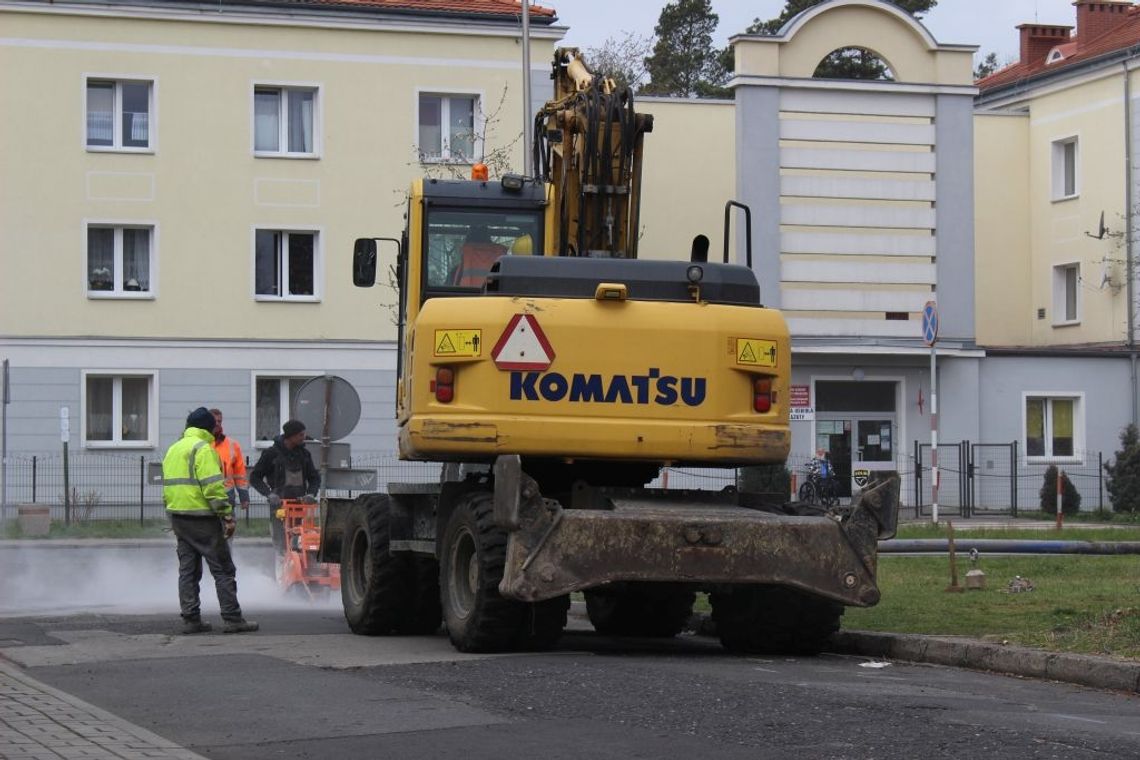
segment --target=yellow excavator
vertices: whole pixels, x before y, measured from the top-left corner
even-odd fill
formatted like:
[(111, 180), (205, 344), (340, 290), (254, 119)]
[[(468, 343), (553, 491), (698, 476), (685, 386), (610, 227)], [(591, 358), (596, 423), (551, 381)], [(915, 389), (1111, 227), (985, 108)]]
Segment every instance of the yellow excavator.
[(762, 305), (747, 240), (744, 265), (729, 263), (730, 201), (726, 208), (724, 262), (708, 261), (708, 238), (695, 236), (687, 261), (637, 259), (643, 137), (653, 129), (651, 116), (635, 112), (632, 94), (591, 73), (576, 49), (557, 49), (553, 63), (554, 97), (536, 116), (535, 178), (506, 175), (497, 181), (421, 179), (412, 184), (402, 237), (358, 239), (352, 260), (355, 285), (373, 286), (381, 256), (393, 248), (399, 290), (396, 416), (401, 459), (442, 463), (439, 483), (389, 483), (385, 492), (327, 501), (322, 514), (321, 560), (340, 563), (344, 612), (351, 631), (368, 635), (432, 633), (442, 624), (462, 652), (549, 648), (563, 632), (572, 593), (583, 592), (589, 617), (597, 631), (609, 635), (674, 636), (688, 623), (697, 591), (709, 592), (718, 636), (733, 651), (815, 653), (837, 629), (844, 607), (876, 604), (876, 540), (893, 534), (898, 509), (899, 478), (890, 476), (864, 490), (847, 509), (823, 513), (774, 495), (729, 488), (711, 491), (651, 488), (665, 467), (735, 468), (784, 464), (789, 452), (790, 341), (783, 315)]

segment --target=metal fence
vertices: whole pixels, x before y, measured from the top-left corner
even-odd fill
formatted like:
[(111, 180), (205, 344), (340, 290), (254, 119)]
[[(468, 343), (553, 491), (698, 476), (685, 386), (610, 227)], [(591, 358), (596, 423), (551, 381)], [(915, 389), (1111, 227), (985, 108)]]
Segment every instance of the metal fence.
[[(150, 520), (163, 518), (161, 489), (147, 482), (147, 469), (151, 457), (103, 452), (70, 454), (65, 468), (62, 454), (9, 456), (7, 470), (6, 517), (15, 516), (18, 504), (49, 506), (53, 520), (85, 522), (92, 520)], [(964, 441), (939, 446), (940, 481), (939, 500), (940, 513), (965, 517), (1039, 510), (1039, 494), (1048, 464), (1026, 462), (1016, 444), (983, 444)], [(439, 464), (401, 461), (394, 451), (360, 453), (352, 456), (352, 467), (377, 471), (379, 488), (384, 490), (389, 482), (436, 482), (440, 476)], [(929, 444), (915, 443), (914, 454), (894, 463), (902, 477), (902, 506), (918, 517), (931, 515)], [(735, 486), (739, 481), (739, 470), (668, 466), (649, 485), (656, 488), (714, 490)], [(1103, 461), (1101, 452), (1085, 452), (1080, 463), (1059, 466), (1082, 494), (1082, 510), (1102, 509), (1106, 506)], [(811, 456), (792, 455), (786, 465), (794, 484), (803, 480)], [(268, 518), (268, 503), (252, 491), (250, 517)], [(353, 496), (349, 491), (328, 491), (331, 496)]]
[[(1041, 491), (1050, 462), (1029, 461), (1017, 441), (1001, 444), (976, 443), (968, 441), (938, 445), (939, 471), (939, 513), (968, 517), (990, 515), (1008, 515), (1016, 517), (1020, 511), (1041, 511)], [(1073, 484), (1081, 497), (1080, 509), (1085, 512), (1106, 509), (1103, 452), (1076, 452), (1075, 461), (1055, 465)], [(932, 510), (931, 487), (930, 444), (916, 442), (914, 452), (913, 504), (916, 516), (929, 516)]]

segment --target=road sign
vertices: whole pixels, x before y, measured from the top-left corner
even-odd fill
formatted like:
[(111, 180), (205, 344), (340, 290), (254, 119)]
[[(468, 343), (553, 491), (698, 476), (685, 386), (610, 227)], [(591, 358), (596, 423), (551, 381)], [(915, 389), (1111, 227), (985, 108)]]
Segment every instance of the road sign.
[(939, 322), (938, 310), (936, 302), (932, 301), (927, 301), (923, 309), (922, 330), (923, 339), (926, 346), (934, 346), (938, 336)]
[(509, 323), (491, 352), (492, 359), (499, 369), (504, 370), (542, 371), (547, 369), (553, 361), (555, 354), (536, 318), (530, 314), (515, 314)]

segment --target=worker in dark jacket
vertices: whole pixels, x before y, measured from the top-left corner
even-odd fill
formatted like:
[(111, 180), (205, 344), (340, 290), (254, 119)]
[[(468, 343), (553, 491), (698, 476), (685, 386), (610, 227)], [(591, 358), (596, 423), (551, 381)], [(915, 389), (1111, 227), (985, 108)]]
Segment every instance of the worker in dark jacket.
[(284, 554), (284, 529), (282, 521), (276, 514), (283, 500), (314, 498), (319, 490), (321, 479), (310, 454), (304, 446), (306, 428), (300, 420), (291, 419), (283, 424), (283, 434), (276, 438), (273, 445), (264, 451), (250, 474), (250, 484), (259, 493), (269, 499), (271, 535), (278, 554)]
[(163, 462), (163, 500), (177, 540), (177, 555), (179, 559), (179, 597), (184, 633), (201, 633), (211, 630), (210, 624), (202, 621), (200, 614), (200, 584), (204, 559), (214, 579), (225, 632), (240, 633), (258, 630), (258, 624), (244, 620), (236, 591), (236, 569), (226, 540), (234, 534), (235, 526), (232, 509), (226, 494), (221, 463), (212, 446), (215, 418), (205, 407), (199, 407), (188, 416), (183, 436), (167, 450)]

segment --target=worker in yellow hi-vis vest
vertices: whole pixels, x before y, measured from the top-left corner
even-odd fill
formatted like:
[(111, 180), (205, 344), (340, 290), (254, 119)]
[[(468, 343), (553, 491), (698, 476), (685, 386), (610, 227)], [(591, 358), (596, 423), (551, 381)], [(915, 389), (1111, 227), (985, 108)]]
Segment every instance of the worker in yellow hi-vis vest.
[(258, 624), (244, 619), (237, 597), (236, 572), (227, 541), (234, 533), (236, 525), (226, 491), (220, 461), (212, 445), (215, 418), (206, 407), (198, 407), (188, 416), (183, 436), (168, 449), (163, 460), (163, 499), (176, 537), (179, 562), (179, 597), (184, 634), (202, 633), (211, 630), (210, 624), (202, 621), (200, 611), (200, 585), (203, 558), (213, 576), (226, 634), (258, 631)]

